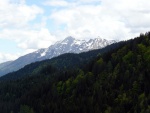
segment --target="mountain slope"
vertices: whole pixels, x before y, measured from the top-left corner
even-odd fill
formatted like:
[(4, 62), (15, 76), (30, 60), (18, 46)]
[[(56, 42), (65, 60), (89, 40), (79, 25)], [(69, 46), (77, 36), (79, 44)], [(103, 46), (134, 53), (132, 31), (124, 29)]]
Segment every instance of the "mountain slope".
[(0, 69), (1, 69), (12, 63), (14, 61), (9, 61), (7, 62), (1, 63), (0, 65)]
[(117, 42), (119, 43), (112, 44), (106, 47), (101, 49), (93, 50), (90, 51), (77, 54), (73, 53), (69, 53), (63, 54), (59, 56), (55, 57), (54, 58), (41, 61), (40, 61), (27, 65), (23, 68), (15, 72), (12, 72), (5, 75), (1, 77), (0, 76), (0, 81), (7, 80), (14, 80), (26, 77), (29, 75), (33, 76), (39, 74), (44, 67), (51, 65), (59, 70), (64, 70), (72, 68), (82, 68), (83, 64), (85, 65), (86, 64), (92, 59), (98, 56), (99, 55), (103, 54), (110, 51), (114, 50), (124, 45), (126, 43), (124, 42)]
[(33, 76), (18, 80), (14, 81), (4, 82), (0, 82), (0, 109), (1, 113), (8, 113), (12, 112), (16, 113), (20, 113), (28, 110), (28, 113), (66, 113), (150, 113), (150, 75), (150, 32), (135, 39), (126, 42), (118, 48), (110, 51), (91, 60), (91, 62), (86, 65), (83, 64), (85, 68), (83, 69), (79, 69), (75, 68), (74, 70), (55, 70), (50, 66), (46, 66), (42, 72), (37, 74), (37, 76)]
[(116, 42), (117, 41), (112, 40), (108, 41), (109, 40), (99, 38), (93, 39), (87, 40), (89, 41), (82, 40), (78, 40), (72, 37), (68, 37), (62, 41), (57, 42), (49, 47), (45, 49), (41, 49), (34, 52), (20, 57), (16, 60), (12, 62), (8, 65), (2, 68), (0, 68), (0, 75), (3, 75), (8, 73), (11, 72), (18, 70), (24, 67), (24, 66), (33, 62), (40, 61), (47, 59), (51, 59), (52, 58), (60, 55), (66, 53), (79, 53), (91, 50), (102, 48), (106, 46)]

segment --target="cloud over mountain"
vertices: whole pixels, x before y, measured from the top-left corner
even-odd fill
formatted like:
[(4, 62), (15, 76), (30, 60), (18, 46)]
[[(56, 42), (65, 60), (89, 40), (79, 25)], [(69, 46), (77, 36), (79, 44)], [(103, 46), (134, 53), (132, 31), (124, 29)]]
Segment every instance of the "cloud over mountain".
[[(63, 39), (64, 37), (71, 36), (75, 37), (79, 39), (87, 39), (94, 38), (98, 36), (106, 39), (110, 39), (125, 40), (139, 35), (140, 33), (150, 31), (150, 22), (149, 24), (150, 16), (150, 1), (146, 0), (86, 0), (38, 0), (34, 1), (28, 0), (0, 0), (0, 39), (7, 39), (15, 43), (20, 50), (21, 48), (23, 52), (17, 51), (21, 53), (19, 55), (36, 50), (40, 48), (44, 48), (59, 40)], [(6, 55), (4, 54), (9, 54), (2, 51), (1, 50), (1, 54)]]

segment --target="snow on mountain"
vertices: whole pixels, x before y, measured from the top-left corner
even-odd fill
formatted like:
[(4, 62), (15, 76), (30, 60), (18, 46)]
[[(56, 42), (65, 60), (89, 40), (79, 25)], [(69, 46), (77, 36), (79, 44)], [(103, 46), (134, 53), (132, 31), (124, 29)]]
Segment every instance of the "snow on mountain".
[(6, 67), (0, 68), (0, 75), (3, 75), (10, 72), (18, 70), (26, 65), (31, 63), (34, 62), (52, 58), (60, 55), (66, 53), (79, 53), (95, 49), (99, 49), (116, 42), (115, 40), (111, 40), (109, 41), (105, 39), (103, 39), (99, 37), (94, 39), (86, 40), (82, 40), (76, 39), (70, 36), (61, 41), (59, 41), (52, 45), (47, 48), (43, 49), (40, 49), (34, 52), (23, 56), (18, 58), (18, 59), (8, 64)]
[[(116, 41), (113, 40), (109, 41), (105, 39), (101, 39), (100, 37), (93, 39), (87, 40), (89, 41), (76, 39), (72, 37), (67, 37), (67, 38), (61, 41), (57, 42), (53, 45), (52, 45), (48, 48), (43, 51), (39, 50), (41, 51), (37, 50), (39, 51), (37, 52), (41, 54), (41, 57), (38, 57), (44, 59), (49, 59), (53, 57), (57, 56), (61, 54), (68, 53), (78, 53), (88, 51), (90, 50), (102, 48), (106, 46), (116, 42)], [(45, 58), (42, 58), (43, 57)]]

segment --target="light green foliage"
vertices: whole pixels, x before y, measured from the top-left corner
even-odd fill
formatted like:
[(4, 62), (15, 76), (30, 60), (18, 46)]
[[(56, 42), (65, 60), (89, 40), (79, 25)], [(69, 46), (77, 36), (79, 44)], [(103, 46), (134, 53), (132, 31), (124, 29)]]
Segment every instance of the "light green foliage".
[(62, 87), (63, 83), (61, 80), (59, 83), (58, 81), (57, 88), (58, 93), (62, 93), (62, 89), (63, 91)]
[(67, 94), (70, 93), (71, 90), (72, 80), (71, 78), (69, 79), (65, 82), (66, 86), (66, 92)]
[(133, 88), (132, 89), (134, 94), (137, 94), (139, 90), (139, 85), (137, 81), (134, 81), (133, 86)]
[(129, 97), (128, 98), (126, 93), (125, 93), (119, 95), (118, 96), (115, 100), (118, 104), (119, 105), (123, 105), (129, 103), (131, 99)]
[(123, 61), (127, 63), (131, 63), (133, 57), (133, 53), (134, 52), (130, 51), (123, 57)]
[(147, 63), (150, 63), (150, 47), (147, 47), (146, 52), (144, 54), (144, 58)]
[(140, 54), (143, 54), (146, 50), (146, 46), (142, 44), (138, 44), (138, 49)]
[(107, 108), (104, 113), (111, 113), (111, 107), (107, 107)]
[(148, 99), (145, 95), (145, 93), (141, 93), (143, 94), (139, 95), (138, 99), (139, 101), (139, 106), (141, 109), (142, 110), (141, 113), (150, 113), (150, 105), (148, 105)]
[(26, 105), (22, 105), (20, 108), (20, 112), (18, 113), (34, 113), (33, 109)]
[(101, 57), (97, 62), (97, 64), (102, 64), (103, 63), (103, 59)]
[(85, 78), (84, 77), (83, 75), (84, 75), (83, 71), (80, 70), (80, 71), (76, 78), (74, 79), (73, 84), (76, 84), (80, 82), (78, 81), (80, 81)]

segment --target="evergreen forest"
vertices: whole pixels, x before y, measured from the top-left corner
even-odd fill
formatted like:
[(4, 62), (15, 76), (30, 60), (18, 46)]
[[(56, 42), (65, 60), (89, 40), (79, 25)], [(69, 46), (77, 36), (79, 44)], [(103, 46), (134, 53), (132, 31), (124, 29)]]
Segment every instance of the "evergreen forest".
[(10, 73), (0, 78), (0, 113), (150, 113), (150, 31), (133, 39), (116, 43), (104, 48), (99, 50), (95, 50), (79, 54), (65, 54), (52, 59), (34, 63), (26, 66), (19, 71)]

